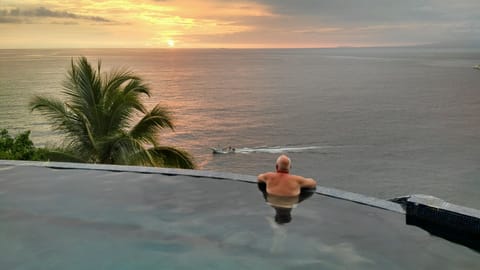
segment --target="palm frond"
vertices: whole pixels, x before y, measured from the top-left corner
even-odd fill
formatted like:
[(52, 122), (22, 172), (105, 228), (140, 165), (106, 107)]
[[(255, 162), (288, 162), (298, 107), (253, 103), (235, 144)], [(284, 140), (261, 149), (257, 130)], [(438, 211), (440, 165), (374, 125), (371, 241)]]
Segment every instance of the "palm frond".
[(134, 111), (142, 112), (144, 115), (147, 111), (143, 104), (141, 98), (134, 94), (126, 94), (123, 92), (118, 92), (113, 96), (111, 97), (112, 101), (106, 109), (106, 125), (109, 129), (125, 129), (130, 125), (130, 121), (134, 114)]
[(101, 91), (102, 85), (101, 79), (99, 75), (100, 67), (96, 70), (94, 70), (85, 57), (80, 57), (74, 64), (72, 59), (72, 66), (64, 83), (64, 92), (68, 97), (68, 102), (70, 106), (83, 112), (86, 117), (95, 125), (98, 119), (99, 109), (98, 105), (101, 103), (102, 95)]
[(137, 140), (133, 139), (127, 134), (118, 133), (117, 135), (106, 138), (99, 144), (99, 152), (101, 153), (99, 157), (101, 163), (107, 163), (123, 165), (142, 165), (153, 166), (154, 161), (150, 154), (145, 152), (144, 146)]
[(150, 91), (148, 85), (143, 83), (141, 79), (138, 77), (132, 77), (129, 81), (127, 85), (126, 84), (123, 90), (124, 93), (134, 93), (137, 95), (144, 94), (150, 97)]
[(177, 148), (165, 146), (159, 146), (147, 150), (152, 156), (155, 160), (157, 164), (163, 167), (167, 167), (189, 169), (195, 169), (195, 163), (193, 157), (187, 152), (183, 150)]
[[(130, 106), (139, 112), (144, 114), (148, 112), (143, 104), (142, 95), (147, 95), (145, 96), (150, 97), (150, 91), (147, 84), (142, 83), (141, 79), (135, 76), (130, 75), (123, 78), (123, 82), (121, 86), (115, 92), (118, 94), (113, 96), (114, 98), (110, 99), (110, 104), (114, 105), (118, 103), (119, 98), (122, 100), (128, 100)], [(113, 105), (112, 108), (116, 108)]]
[[(104, 88), (106, 100), (110, 100), (108, 97), (121, 89), (121, 87), (124, 86), (123, 91), (121, 91), (127, 93), (133, 91), (137, 92), (139, 94), (144, 94), (150, 98), (150, 92), (149, 88), (145, 85), (141, 83), (141, 79), (137, 76), (134, 75), (131, 71), (124, 69), (119, 69), (115, 70), (104, 76), (104, 81), (105, 83)], [(126, 84), (130, 86), (125, 86)]]
[(50, 122), (56, 129), (60, 129), (64, 126), (66, 121), (71, 118), (71, 116), (67, 108), (61, 100), (53, 98), (37, 96), (33, 96), (35, 97), (30, 101), (29, 105), (32, 111), (38, 110), (42, 114), (48, 118)]
[(130, 134), (132, 137), (146, 142), (153, 143), (151, 140), (160, 129), (164, 128), (168, 128), (174, 131), (174, 125), (172, 121), (171, 113), (165, 108), (159, 105), (157, 105), (148, 113), (131, 129)]

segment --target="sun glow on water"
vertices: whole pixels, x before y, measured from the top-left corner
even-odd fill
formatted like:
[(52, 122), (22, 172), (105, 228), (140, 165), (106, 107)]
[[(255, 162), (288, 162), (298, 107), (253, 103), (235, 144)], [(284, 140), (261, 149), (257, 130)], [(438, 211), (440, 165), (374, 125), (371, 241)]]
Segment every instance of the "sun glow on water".
[(167, 40), (167, 43), (168, 47), (172, 48), (175, 47), (175, 41), (171, 39)]

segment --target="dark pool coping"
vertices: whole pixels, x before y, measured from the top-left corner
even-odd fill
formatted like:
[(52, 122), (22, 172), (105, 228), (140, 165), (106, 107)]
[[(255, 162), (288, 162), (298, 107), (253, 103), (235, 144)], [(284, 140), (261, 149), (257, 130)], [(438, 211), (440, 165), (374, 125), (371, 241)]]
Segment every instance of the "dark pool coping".
[[(177, 176), (175, 175), (215, 179), (222, 180), (237, 181), (249, 183), (257, 183), (256, 176), (223, 172), (199, 170), (193, 170), (149, 167), (117, 165), (93, 164), (77, 163), (55, 162), (22, 161), (10, 160), (0, 160), (0, 166), (17, 166), (40, 167), (59, 169), (70, 169), (93, 170), (119, 172), (127, 172), (168, 175)], [(368, 206), (382, 209), (402, 214), (406, 213), (404, 208), (398, 203), (364, 195), (333, 188), (325, 187), (317, 185), (315, 193), (322, 195)]]

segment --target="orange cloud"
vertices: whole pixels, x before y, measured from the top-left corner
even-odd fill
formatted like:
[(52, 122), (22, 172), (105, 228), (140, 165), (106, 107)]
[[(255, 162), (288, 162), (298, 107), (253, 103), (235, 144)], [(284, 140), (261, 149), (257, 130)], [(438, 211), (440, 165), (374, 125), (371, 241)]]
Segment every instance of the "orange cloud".
[[(175, 47), (270, 47), (272, 42), (277, 47), (292, 46), (291, 42), (285, 42), (285, 40), (297, 40), (288, 37), (289, 33), (299, 35), (311, 32), (320, 33), (327, 33), (336, 32), (341, 29), (329, 27), (296, 29), (269, 29), (268, 34), (257, 24), (252, 23), (259, 20), (280, 20), (280, 16), (273, 13), (269, 6), (249, 1), (235, 2), (215, 0), (192, 1), (184, 0), (156, 1), (152, 0), (141, 2), (130, 0), (119, 0), (93, 1), (89, 0), (67, 1), (59, 1), (46, 0), (42, 1), (25, 1), (22, 6), (13, 5), (9, 7), (24, 10), (40, 10), (49, 16), (37, 16), (34, 23), (20, 27), (16, 25), (1, 25), (2, 32), (8, 33), (4, 38), (9, 41), (3, 45), (12, 47), (15, 42), (15, 33), (21, 32), (22, 46), (31, 47), (168, 47), (168, 42), (175, 42)], [(259, 36), (265, 36), (265, 40), (255, 40)], [(230, 39), (235, 36), (235, 40)]]
[(367, 0), (371, 5), (358, 1), (350, 0), (342, 3), (319, 1), (242, 0), (236, 1), (216, 0), (16, 0), (0, 0), (0, 29), (2, 36), (0, 47), (86, 47), (167, 47), (167, 40), (173, 40), (176, 47), (322, 47), (331, 44), (354, 46), (393, 44), (419, 44), (458, 39), (478, 40), (478, 1), (460, 0), (453, 3), (446, 1), (431, 1), (429, 6), (419, 5), (411, 1), (397, 1), (393, 4), (371, 0)]

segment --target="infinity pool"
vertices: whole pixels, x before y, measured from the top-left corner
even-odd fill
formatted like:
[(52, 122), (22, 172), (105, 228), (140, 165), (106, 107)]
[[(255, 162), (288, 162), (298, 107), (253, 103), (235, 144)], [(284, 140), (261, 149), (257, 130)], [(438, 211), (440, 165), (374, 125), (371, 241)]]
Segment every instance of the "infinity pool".
[(470, 249), (430, 235), (420, 228), (405, 225), (405, 217), (401, 214), (357, 204), (316, 194), (302, 202), (292, 212), (292, 222), (280, 226), (274, 220), (274, 209), (265, 200), (255, 184), (200, 177), (147, 173), (76, 169), (55, 169), (46, 167), (3, 165), (0, 169), (0, 269), (26, 269), (193, 269), (478, 269), (480, 265), (480, 254)]

